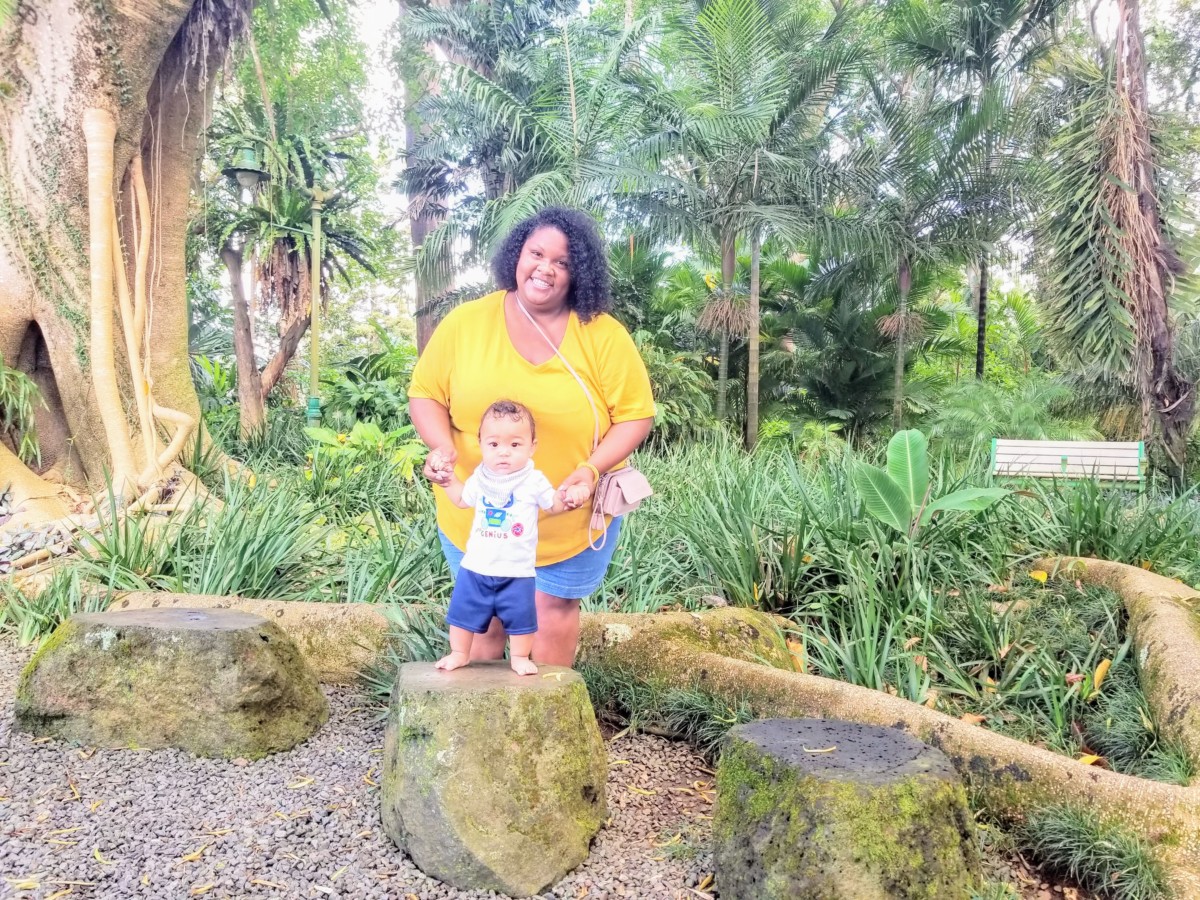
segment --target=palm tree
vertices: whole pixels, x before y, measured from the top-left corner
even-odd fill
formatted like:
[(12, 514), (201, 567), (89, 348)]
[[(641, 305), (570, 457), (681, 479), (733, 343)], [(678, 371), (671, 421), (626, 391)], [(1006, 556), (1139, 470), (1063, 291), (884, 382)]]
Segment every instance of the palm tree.
[(445, 221), (426, 235), (417, 259), (417, 280), (431, 292), (447, 290), (453, 275), (452, 258), (478, 259), (517, 222), (548, 204), (562, 204), (599, 211), (611, 208), (613, 196), (632, 187), (648, 188), (654, 179), (643, 164), (626, 164), (639, 77), (630, 65), (649, 27), (640, 22), (618, 35), (603, 33), (589, 20), (566, 20), (565, 13), (572, 5), (561, 0), (533, 3), (512, 1), (493, 4), (465, 4), (410, 13), (419, 34), (451, 34), (449, 70), (440, 94), (421, 101), (421, 116), (443, 124), (409, 152), (404, 184), (410, 197), (438, 205)]
[(895, 312), (881, 319), (880, 326), (894, 342), (893, 381), (893, 428), (902, 427), (907, 344), (917, 323), (910, 310), (910, 296), (916, 275), (977, 257), (986, 239), (979, 224), (980, 211), (992, 202), (986, 181), (978, 177), (990, 159), (973, 117), (956, 104), (941, 102), (929, 85), (920, 80), (872, 78), (864, 98), (859, 157), (854, 161), (855, 181), (873, 179), (865, 191), (854, 185), (845, 202), (854, 207), (827, 209), (817, 224), (820, 249), (840, 264), (834, 272), (862, 267), (890, 272), (896, 300)]
[[(720, 335), (717, 417), (726, 417), (730, 336), (746, 333), (750, 356), (747, 381), (747, 443), (754, 444), (757, 428), (758, 343), (758, 260), (763, 237), (782, 227), (791, 236), (799, 234), (796, 211), (808, 199), (806, 190), (827, 135), (831, 104), (854, 70), (854, 51), (846, 32), (852, 17), (847, 6), (828, 14), (806, 3), (769, 0), (715, 0), (685, 4), (669, 22), (664, 40), (657, 47), (657, 61), (664, 74), (661, 90), (642, 98), (646, 115), (659, 128), (652, 151), (672, 180), (670, 194), (659, 194), (640, 206), (666, 232), (688, 237), (697, 245), (714, 247), (720, 254), (722, 292), (706, 320)], [(751, 255), (751, 289), (744, 317), (735, 302), (734, 279), (738, 242), (748, 237)]]
[(1185, 263), (1175, 248), (1182, 243), (1164, 214), (1166, 203), (1160, 166), (1167, 132), (1151, 118), (1147, 103), (1145, 62), (1138, 0), (1121, 0), (1116, 46), (1097, 61), (1080, 55), (1066, 57), (1060, 69), (1063, 83), (1057, 99), (1063, 123), (1047, 147), (1045, 212), (1039, 224), (1039, 248), (1047, 278), (1049, 317), (1062, 351), (1134, 383), (1141, 402), (1143, 439), (1157, 434), (1169, 475), (1178, 485), (1183, 475), (1187, 441), (1195, 407), (1192, 382), (1177, 368), (1171, 298), (1184, 289), (1193, 290), (1194, 258)]
[(1067, 0), (941, 0), (935, 3), (913, 2), (901, 8), (895, 38), (902, 52), (949, 80), (949, 89), (960, 92), (961, 100), (981, 127), (988, 163), (981, 173), (995, 202), (979, 210), (981, 233), (987, 240), (978, 255), (977, 316), (975, 374), (983, 379), (986, 345), (990, 245), (999, 240), (1027, 208), (1022, 202), (1023, 149), (1029, 142), (1027, 105), (1036, 94), (1029, 70), (1047, 53), (1055, 37), (1055, 28), (1069, 4)]

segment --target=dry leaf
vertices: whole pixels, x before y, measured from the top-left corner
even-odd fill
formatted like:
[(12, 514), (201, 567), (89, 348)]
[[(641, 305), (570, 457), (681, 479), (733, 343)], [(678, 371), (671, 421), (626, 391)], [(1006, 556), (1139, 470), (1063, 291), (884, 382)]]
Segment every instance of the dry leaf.
[(938, 700), (940, 695), (936, 689), (929, 689), (925, 700), (923, 704), (926, 708), (932, 709), (936, 709)]
[(57, 900), (72, 893), (72, 888), (69, 887), (62, 890), (54, 892), (46, 897), (45, 900)]
[(284, 885), (260, 879), (254, 879), (249, 883), (252, 885), (269, 887), (279, 889), (285, 889)]
[(1098, 692), (1113, 662), (1109, 659), (1104, 659), (1098, 665), (1093, 677), (1093, 691)]
[(1086, 754), (1079, 757), (1078, 761), (1085, 765), (1096, 765), (1103, 762), (1105, 760), (1102, 756), (1094, 754)]
[(223, 829), (218, 829), (207, 831), (206, 830), (205, 834), (216, 837), (223, 836), (231, 832), (233, 830), (229, 828), (221, 828)]
[(987, 720), (986, 716), (969, 713), (965, 713), (960, 716), (960, 721), (970, 724), (975, 725), (981, 724)]
[(647, 796), (655, 795), (659, 792), (655, 790), (647, 790), (632, 786), (628, 786), (629, 791), (636, 794)]
[(1048, 573), (1043, 570), (1033, 570), (1028, 573), (1030, 578), (1042, 584), (1046, 584), (1048, 577)]
[(791, 656), (791, 660), (794, 671), (800, 672), (804, 672), (806, 668), (805, 659), (805, 651), (803, 643), (790, 639), (786, 639), (786, 645)]
[(190, 889), (189, 894), (193, 896), (197, 896), (205, 894), (212, 890), (214, 886), (211, 882), (201, 886), (196, 886)]
[(712, 887), (714, 882), (714, 875), (711, 873), (707, 873), (697, 886), (697, 890), (705, 891)]
[(296, 781), (288, 785), (288, 789), (299, 789), (310, 785), (314, 783), (315, 777), (307, 776)]
[(103, 857), (98, 848), (98, 846), (94, 847), (93, 856), (99, 863), (106, 865), (112, 865), (114, 862)]
[(812, 749), (802, 745), (802, 748), (804, 752), (812, 754), (823, 754), (833, 752), (837, 749), (836, 745), (825, 748), (817, 749)]
[(902, 648), (906, 651), (909, 651), (921, 641), (920, 635), (907, 638)]
[(928, 670), (928, 660), (926, 656), (922, 654), (915, 654), (913, 657), (913, 661), (922, 671), (927, 672)]
[(180, 857), (180, 860), (184, 862), (194, 862), (199, 861), (210, 844), (204, 844), (195, 850), (185, 854)]
[(1083, 681), (1085, 676), (1077, 673), (1069, 673), (1065, 676), (1065, 680), (1068, 685), (1072, 685), (1077, 684)]
[(339, 869), (331, 876), (330, 880), (336, 882), (336, 880), (348, 870), (348, 866), (344, 866)]

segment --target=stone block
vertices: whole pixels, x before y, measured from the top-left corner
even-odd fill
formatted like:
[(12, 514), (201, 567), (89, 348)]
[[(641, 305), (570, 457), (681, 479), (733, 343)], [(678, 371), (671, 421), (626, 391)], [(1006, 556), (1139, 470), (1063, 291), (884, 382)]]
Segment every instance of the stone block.
[(19, 730), (92, 746), (156, 748), (176, 747), (201, 756), (252, 759), (292, 747), (309, 737), (328, 719), (328, 705), (314, 675), (291, 640), (275, 625), (258, 616), (232, 610), (174, 609), (77, 614), (66, 621), (46, 640), (24, 670), (17, 687), (15, 723)]
[(734, 727), (719, 765), (714, 830), (714, 867), (721, 900), (961, 900), (972, 895), (980, 867), (965, 790), (946, 756), (899, 730), (836, 721), (812, 719), (769, 719)]
[(590, 842), (606, 816), (604, 789), (607, 768), (605, 750), (584, 683), (576, 671), (543, 665), (535, 676), (516, 676), (505, 662), (478, 663), (446, 673), (427, 663), (409, 663), (400, 668), (392, 696), (385, 739), (382, 796), (384, 830), (424, 872), (456, 888), (525, 896), (541, 892), (587, 858)]

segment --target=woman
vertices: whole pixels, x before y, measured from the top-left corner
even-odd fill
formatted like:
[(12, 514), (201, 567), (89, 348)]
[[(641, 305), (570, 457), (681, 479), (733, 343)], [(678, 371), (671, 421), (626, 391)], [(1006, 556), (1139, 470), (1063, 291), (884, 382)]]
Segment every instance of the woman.
[[(567, 488), (581, 483), (593, 491), (600, 474), (621, 466), (652, 429), (654, 406), (647, 371), (628, 332), (607, 313), (611, 302), (605, 247), (592, 219), (579, 211), (549, 207), (514, 227), (492, 260), (492, 273), (501, 290), (454, 308), (438, 326), (415, 368), (409, 392), (411, 418), (420, 437), (430, 449), (424, 473), (434, 484), (445, 486), (452, 465), (463, 479), (481, 462), (477, 433), (482, 412), (497, 399), (507, 398), (527, 406), (535, 419), (538, 440), (535, 462), (564, 496)], [(620, 519), (611, 520), (600, 551), (589, 547), (588, 526), (592, 504), (544, 520), (540, 526), (536, 575), (537, 630), (532, 658), (543, 665), (573, 665), (580, 625), (580, 600), (600, 586), (618, 540)], [(456, 577), (473, 514), (452, 505), (441, 488), (435, 490), (439, 528), (446, 559)], [(502, 657), (506, 637), (497, 619), (488, 631), (473, 642), (472, 659), (494, 659)], [(554, 350), (565, 357), (590, 392), (596, 413), (583, 389)], [(601, 443), (592, 449), (597, 417)]]

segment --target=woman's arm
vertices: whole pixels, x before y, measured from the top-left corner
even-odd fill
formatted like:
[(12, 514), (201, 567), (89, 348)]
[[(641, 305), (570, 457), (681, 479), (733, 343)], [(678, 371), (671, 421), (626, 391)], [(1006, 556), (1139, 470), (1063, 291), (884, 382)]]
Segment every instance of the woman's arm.
[(409, 415), (415, 429), (422, 440), (431, 450), (425, 461), (424, 474), (431, 481), (443, 487), (447, 486), (452, 478), (457, 455), (452, 442), (449, 410), (436, 401), (426, 398), (409, 398)]
[[(601, 475), (627, 459), (648, 436), (653, 426), (653, 417), (612, 424), (597, 447), (586, 460), (580, 460), (595, 467), (596, 471)], [(565, 492), (571, 487), (578, 484), (586, 485), (590, 490), (594, 490), (597, 479), (588, 466), (581, 466), (568, 475), (559, 488), (559, 496), (565, 498)]]

